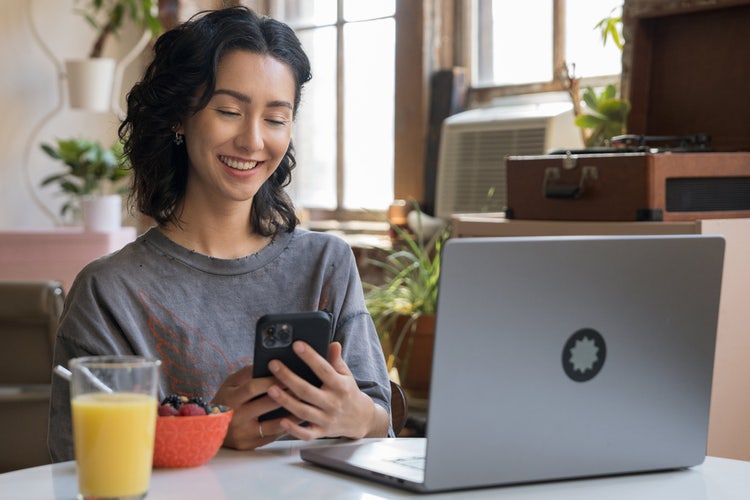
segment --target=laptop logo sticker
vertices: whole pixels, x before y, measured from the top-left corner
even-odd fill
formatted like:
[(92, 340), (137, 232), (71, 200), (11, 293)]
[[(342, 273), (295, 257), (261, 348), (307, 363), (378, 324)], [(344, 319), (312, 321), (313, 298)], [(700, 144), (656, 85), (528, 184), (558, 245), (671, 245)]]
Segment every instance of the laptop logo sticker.
[(598, 332), (590, 328), (584, 328), (577, 331), (570, 336), (564, 346), (562, 353), (562, 363), (564, 371), (569, 378), (577, 382), (584, 382), (590, 380), (600, 372), (603, 366), (606, 356), (606, 346), (603, 336)]

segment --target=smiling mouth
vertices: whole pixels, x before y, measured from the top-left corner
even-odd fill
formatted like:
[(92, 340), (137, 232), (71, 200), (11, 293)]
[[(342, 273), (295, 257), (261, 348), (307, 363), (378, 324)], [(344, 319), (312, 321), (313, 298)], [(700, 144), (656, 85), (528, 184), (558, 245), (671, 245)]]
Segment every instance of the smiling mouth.
[(225, 164), (233, 169), (246, 171), (254, 168), (258, 165), (258, 161), (242, 161), (231, 158), (224, 156), (220, 156), (219, 159)]

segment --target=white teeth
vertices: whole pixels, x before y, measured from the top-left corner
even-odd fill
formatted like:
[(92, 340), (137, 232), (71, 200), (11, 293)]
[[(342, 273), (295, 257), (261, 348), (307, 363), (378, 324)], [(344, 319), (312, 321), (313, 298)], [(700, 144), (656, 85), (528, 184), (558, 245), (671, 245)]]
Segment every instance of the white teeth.
[(249, 170), (254, 168), (258, 163), (254, 161), (239, 161), (225, 156), (221, 156), (220, 159), (221, 161), (232, 168), (239, 170)]

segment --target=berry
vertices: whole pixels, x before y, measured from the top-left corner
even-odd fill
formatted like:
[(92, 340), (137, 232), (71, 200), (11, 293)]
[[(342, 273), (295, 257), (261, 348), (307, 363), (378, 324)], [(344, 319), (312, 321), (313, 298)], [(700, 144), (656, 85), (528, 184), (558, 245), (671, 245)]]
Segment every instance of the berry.
[(174, 407), (172, 405), (166, 404), (161, 404), (158, 408), (158, 415), (161, 416), (173, 416), (178, 415), (178, 410)]
[(176, 409), (179, 409), (182, 405), (188, 401), (187, 397), (176, 394), (170, 394), (169, 396), (165, 397), (161, 403), (163, 405), (167, 405), (171, 406)]
[(158, 408), (158, 412), (159, 416), (189, 416), (208, 415), (220, 413), (227, 410), (222, 406), (208, 403), (200, 396), (187, 397), (187, 396), (175, 394), (170, 394), (162, 400)]
[(190, 397), (188, 403), (193, 404), (195, 404), (199, 406), (203, 409), (206, 414), (211, 413), (211, 411), (210, 406), (206, 403), (202, 397), (198, 396), (198, 397)]
[(201, 406), (197, 404), (193, 403), (187, 403), (182, 405), (178, 412), (179, 416), (191, 416), (206, 415), (207, 413), (205, 409)]

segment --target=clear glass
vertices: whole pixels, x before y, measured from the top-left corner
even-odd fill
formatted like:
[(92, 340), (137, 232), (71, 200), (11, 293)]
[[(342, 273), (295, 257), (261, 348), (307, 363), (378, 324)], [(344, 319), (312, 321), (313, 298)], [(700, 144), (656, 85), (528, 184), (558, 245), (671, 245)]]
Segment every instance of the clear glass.
[(71, 402), (74, 445), (79, 487), (78, 499), (143, 499), (148, 491), (151, 474), (158, 400), (157, 395), (160, 361), (136, 356), (95, 356), (72, 359), (69, 368), (72, 373), (71, 386)]
[(336, 30), (332, 27), (314, 30), (300, 31), (298, 35), (311, 62), (313, 78), (303, 89), (302, 99), (293, 130), (293, 141), (298, 166), (292, 171), (292, 182), (288, 188), (288, 192), (297, 207), (336, 209), (337, 125), (336, 70)]
[[(296, 119), (293, 136), (298, 168), (294, 170), (288, 192), (297, 207), (328, 210), (341, 209), (367, 209), (384, 210), (393, 199), (393, 182), (395, 43), (395, 0), (364, 1), (360, 0), (318, 0), (314, 2), (287, 0), (275, 0), (270, 3), (272, 15), (289, 23), (296, 31), (311, 61), (313, 78), (303, 91), (302, 103)], [(336, 21), (343, 32), (343, 57), (339, 59)], [(342, 75), (343, 85), (340, 89), (338, 75)], [(342, 9), (337, 18), (337, 7), (340, 3)], [(339, 131), (339, 110), (342, 124)], [(343, 159), (336, 156), (343, 150)], [(340, 185), (343, 193), (337, 193)]]
[(343, 5), (344, 21), (359, 21), (379, 18), (391, 16), (395, 15), (395, 0), (379, 0), (375, 1), (351, 0), (344, 0)]
[(318, 26), (332, 24), (336, 23), (337, 15), (337, 4), (336, 0), (277, 0), (272, 2), (271, 15), (276, 18), (282, 19), (287, 23), (294, 26)]
[[(509, 2), (505, 0), (492, 0), (492, 31), (489, 37), (476, 30), (473, 36), (475, 46), (473, 52), (475, 58), (485, 53), (484, 60), (474, 60), (474, 77), (478, 86), (494, 86), (553, 81), (553, 0), (527, 0), (523, 2)], [(565, 60), (578, 77), (616, 75), (621, 72), (621, 52), (611, 40), (604, 47), (601, 37), (601, 31), (596, 26), (602, 19), (621, 12), (622, 0), (567, 0), (565, 4)], [(478, 42), (484, 39), (491, 39), (489, 50), (478, 51)], [(478, 3), (489, 0), (474, 0), (472, 4), (475, 16)]]
[(575, 76), (586, 76), (615, 75), (621, 73), (621, 63), (622, 55), (620, 50), (610, 38), (604, 46), (601, 35), (601, 30), (595, 27), (601, 20), (615, 13), (621, 13), (622, 0), (576, 0), (566, 2), (567, 11), (565, 28), (566, 32), (566, 60), (570, 66), (575, 65)]
[(344, 28), (344, 90), (344, 159), (346, 167), (344, 181), (344, 193), (343, 206), (347, 209), (365, 209), (386, 210), (393, 199), (394, 138), (395, 52), (395, 20), (391, 18), (374, 21), (348, 24)]
[(517, 84), (552, 80), (552, 29), (553, 23), (552, 0), (526, 0), (522, 2), (509, 2), (505, 0), (493, 0), (492, 8), (493, 16), (492, 74), (494, 77), (492, 83), (498, 85)]

